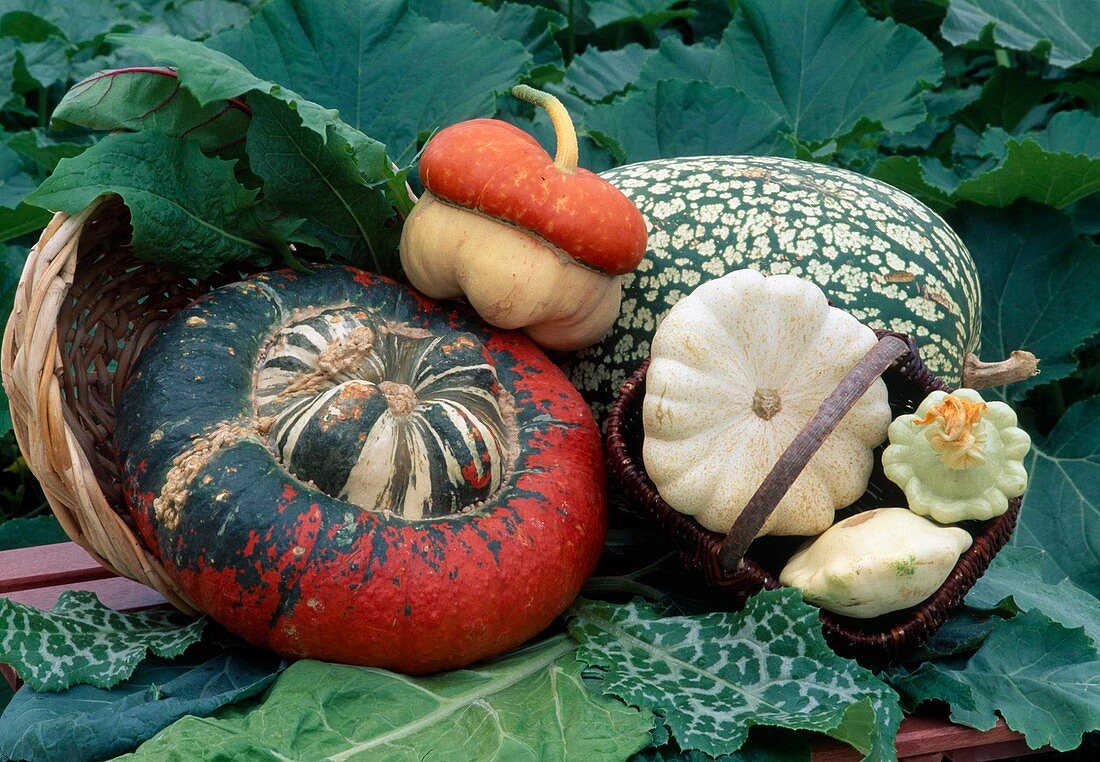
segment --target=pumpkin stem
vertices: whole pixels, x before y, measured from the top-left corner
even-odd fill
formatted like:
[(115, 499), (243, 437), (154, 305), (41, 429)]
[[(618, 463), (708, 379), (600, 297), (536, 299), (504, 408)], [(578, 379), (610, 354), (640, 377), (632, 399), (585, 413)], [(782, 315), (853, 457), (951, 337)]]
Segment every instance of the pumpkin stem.
[(551, 120), (555, 133), (557, 144), (554, 166), (564, 174), (576, 174), (578, 162), (578, 142), (574, 126), (564, 105), (554, 96), (526, 85), (518, 85), (511, 90), (512, 94), (519, 99), (545, 109)]
[(764, 524), (815, 453), (840, 422), (841, 418), (849, 411), (886, 369), (909, 350), (908, 345), (894, 334), (884, 334), (878, 342), (841, 381), (783, 453), (732, 525), (719, 550), (718, 561), (721, 569), (728, 574), (741, 566), (745, 552)]
[(759, 417), (764, 420), (769, 420), (776, 414), (782, 410), (782, 403), (777, 389), (773, 389), (757, 388), (753, 397), (752, 411)]
[(1033, 353), (1015, 349), (1007, 359), (997, 362), (985, 362), (972, 353), (966, 356), (962, 375), (962, 386), (971, 389), (980, 389), (1003, 385), (1024, 380), (1039, 373), (1038, 366), (1039, 361)]

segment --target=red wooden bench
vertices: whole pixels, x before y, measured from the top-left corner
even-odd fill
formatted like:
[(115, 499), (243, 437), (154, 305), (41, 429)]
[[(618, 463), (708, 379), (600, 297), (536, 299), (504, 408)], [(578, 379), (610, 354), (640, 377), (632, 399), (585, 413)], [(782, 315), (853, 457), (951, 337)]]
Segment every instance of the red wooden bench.
[[(95, 592), (105, 605), (120, 611), (131, 611), (149, 608), (166, 602), (157, 592), (139, 583), (117, 576), (102, 567), (74, 542), (0, 552), (0, 595), (43, 609), (51, 608), (64, 590), (89, 590)], [(983, 732), (950, 723), (945, 717), (922, 711), (903, 720), (897, 739), (898, 757), (907, 762), (981, 762), (1036, 753), (1026, 747), (1022, 735), (1007, 728), (1001, 719), (993, 729)], [(813, 744), (813, 762), (847, 762), (860, 759), (860, 755), (847, 745), (830, 739), (823, 739)], [(0, 670), (14, 689), (21, 683), (11, 667), (0, 664)]]

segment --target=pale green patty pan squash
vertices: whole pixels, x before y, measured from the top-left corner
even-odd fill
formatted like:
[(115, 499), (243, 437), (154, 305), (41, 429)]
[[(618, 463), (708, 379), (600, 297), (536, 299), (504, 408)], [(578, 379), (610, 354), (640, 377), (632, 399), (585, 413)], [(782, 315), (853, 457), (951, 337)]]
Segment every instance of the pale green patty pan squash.
[(702, 283), (746, 266), (770, 274), (791, 274), (816, 282), (834, 304), (870, 327), (903, 332), (915, 338), (928, 367), (951, 386), (959, 386), (965, 355), (977, 349), (980, 332), (980, 291), (975, 265), (964, 245), (941, 218), (913, 197), (882, 183), (842, 169), (784, 158), (727, 156), (654, 160), (615, 168), (602, 174), (638, 206), (648, 222), (648, 250), (638, 269), (624, 276), (622, 305), (618, 321), (600, 342), (562, 361), (567, 372), (601, 420), (625, 380), (648, 355), (653, 332), (670, 307)]

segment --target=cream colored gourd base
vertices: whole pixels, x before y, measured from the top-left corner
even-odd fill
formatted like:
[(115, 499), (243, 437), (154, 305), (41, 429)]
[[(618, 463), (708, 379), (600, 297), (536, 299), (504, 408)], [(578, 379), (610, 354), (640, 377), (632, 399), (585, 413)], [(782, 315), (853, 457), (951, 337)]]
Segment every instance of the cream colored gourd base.
[(446, 203), (426, 191), (406, 220), (401, 239), (401, 261), (405, 274), (418, 290), (436, 299), (464, 297), (487, 322), (505, 329), (523, 329), (535, 342), (550, 349), (571, 350), (590, 345), (601, 338), (617, 318), (621, 299), (621, 277), (602, 274), (579, 265), (569, 256), (524, 230)]
[[(643, 407), (644, 437), (643, 455), (646, 470), (663, 499), (675, 510), (693, 516), (707, 530), (726, 533), (786, 448), (839, 383), (877, 341), (874, 332), (843, 311), (830, 307), (820, 287), (786, 274), (766, 277), (747, 268), (703, 284), (673, 307), (655, 333)], [(873, 465), (873, 448), (884, 439), (891, 417), (885, 383), (879, 378), (836, 426), (770, 516), (758, 534), (817, 535), (833, 524), (835, 510), (851, 504), (864, 493)]]
[(799, 550), (780, 572), (780, 584), (800, 589), (804, 599), (834, 613), (864, 619), (911, 607), (931, 596), (944, 583), (960, 556), (973, 542), (968, 532), (956, 527), (942, 527), (903, 508), (880, 508), (858, 514), (838, 523)]

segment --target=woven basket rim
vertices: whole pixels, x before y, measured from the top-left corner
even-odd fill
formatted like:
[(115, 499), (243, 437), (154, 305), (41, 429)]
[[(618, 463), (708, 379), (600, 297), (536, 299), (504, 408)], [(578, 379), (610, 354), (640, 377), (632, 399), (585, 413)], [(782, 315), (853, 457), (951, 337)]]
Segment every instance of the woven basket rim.
[[(781, 587), (777, 579), (749, 556), (745, 558), (742, 568), (730, 574), (721, 570), (716, 554), (725, 535), (704, 529), (693, 517), (677, 512), (663, 500), (647, 474), (643, 462), (631, 453), (641, 451), (630, 435), (628, 418), (638, 410), (644, 397), (646, 371), (651, 361), (648, 356), (623, 384), (606, 420), (605, 447), (610, 472), (635, 508), (662, 527), (680, 549), (681, 562), (700, 575), (709, 587), (730, 594), (736, 607), (756, 591)], [(871, 619), (857, 619), (819, 609), (825, 637), (835, 649), (869, 666), (882, 667), (921, 647), (947, 619), (1008, 540), (1015, 526), (1021, 503), (1020, 497), (1011, 499), (1006, 513), (984, 522), (968, 522), (975, 542), (962, 554), (948, 578), (932, 596), (914, 607)], [(950, 392), (954, 390), (933, 374), (920, 358), (915, 340), (904, 333), (876, 330), (876, 336), (893, 335), (903, 339), (911, 348), (886, 373), (899, 375), (928, 393), (936, 389)]]
[(14, 304), (0, 346), (0, 373), (8, 395), (14, 433), (26, 463), (39, 482), (53, 512), (67, 536), (108, 570), (152, 587), (177, 609), (192, 615), (200, 612), (168, 576), (158, 559), (145, 548), (122, 513), (108, 499), (92, 465), (92, 454), (85, 451), (89, 438), (79, 430), (78, 417), (67, 405), (61, 382), (65, 377), (62, 356), (66, 337), (59, 331), (59, 321), (77, 273), (81, 239), (97, 224), (111, 225), (122, 206), (119, 198), (104, 195), (76, 214), (56, 213), (30, 251), (16, 290)]

